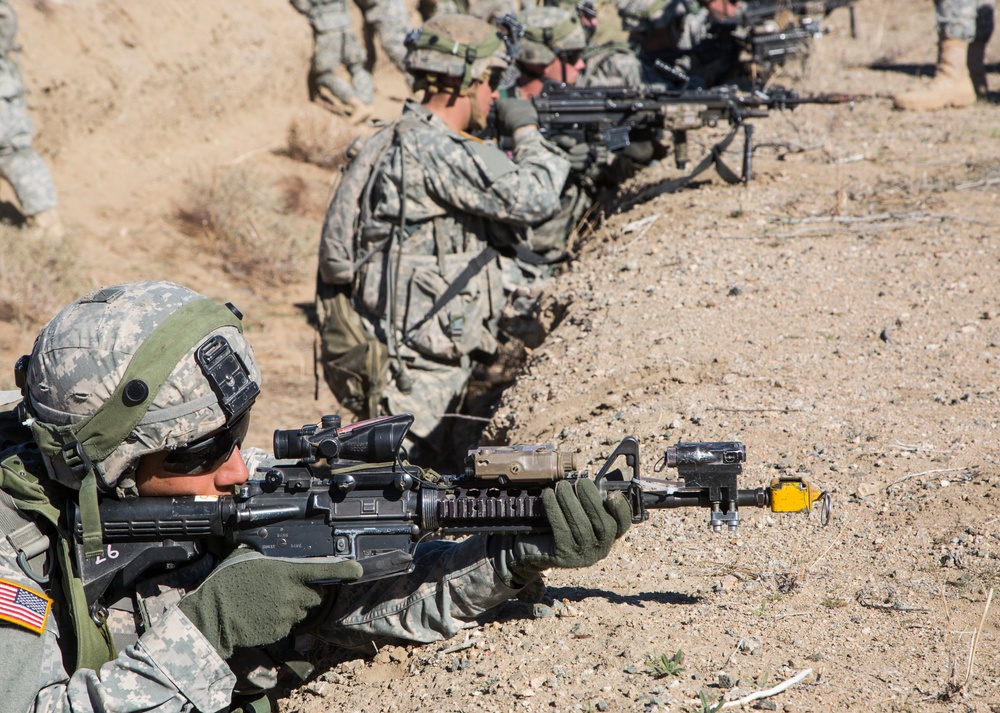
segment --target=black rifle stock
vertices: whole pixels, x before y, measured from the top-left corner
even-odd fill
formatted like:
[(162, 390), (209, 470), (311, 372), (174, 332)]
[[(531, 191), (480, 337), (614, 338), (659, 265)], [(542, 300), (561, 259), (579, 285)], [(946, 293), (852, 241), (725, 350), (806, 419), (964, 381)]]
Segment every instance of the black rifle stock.
[[(127, 500), (103, 499), (100, 509), (105, 547), (101, 557), (84, 558), (79, 514), (71, 513), (71, 527), (77, 538), (76, 561), (93, 617), (104, 616), (104, 605), (144, 573), (156, 567), (170, 568), (199, 557), (212, 536), (252, 548), (265, 555), (288, 557), (337, 556), (358, 560), (365, 567), (362, 582), (408, 572), (416, 545), (424, 539), (475, 534), (519, 534), (547, 532), (541, 493), (559, 480), (589, 477), (575, 469), (573, 455), (547, 446), (482, 447), (469, 452), (465, 473), (435, 477), (401, 460), (401, 445), (413, 417), (404, 413), (340, 427), (339, 417), (326, 417), (321, 425), (275, 433), (275, 456), (299, 461), (265, 469), (233, 495), (213, 497), (140, 497)], [(823, 496), (826, 514), (829, 497), (800, 478), (775, 479), (768, 487), (739, 489), (746, 455), (743, 443), (681, 443), (667, 449), (656, 469), (677, 468), (680, 481), (641, 478), (639, 470), (639, 448), (635, 437), (624, 438), (594, 478), (602, 493), (620, 492), (629, 500), (635, 524), (648, 519), (651, 508), (706, 507), (713, 530), (738, 528), (740, 507), (768, 507), (777, 512), (806, 511)]]

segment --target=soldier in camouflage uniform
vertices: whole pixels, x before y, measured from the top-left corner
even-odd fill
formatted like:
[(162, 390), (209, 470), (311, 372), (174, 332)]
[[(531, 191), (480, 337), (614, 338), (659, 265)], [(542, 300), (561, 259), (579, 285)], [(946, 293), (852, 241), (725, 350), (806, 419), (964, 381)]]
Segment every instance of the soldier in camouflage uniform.
[(617, 0), (623, 29), (629, 32), (629, 45), (617, 42), (591, 47), (586, 56), (587, 70), (581, 85), (586, 86), (613, 86), (674, 85), (677, 80), (675, 76), (659, 68), (657, 61), (681, 71), (688, 76), (692, 88), (705, 88), (718, 85), (728, 78), (737, 67), (738, 47), (706, 42), (711, 36), (713, 11), (724, 12), (733, 5), (726, 0), (716, 0), (711, 3), (700, 0)]
[(909, 91), (896, 96), (894, 102), (895, 108), (906, 110), (935, 110), (950, 107), (961, 107), (973, 105), (977, 99), (986, 99), (988, 90), (985, 66), (985, 50), (994, 28), (994, 0), (935, 0), (938, 29), (938, 62), (934, 78), (926, 88)]
[[(547, 83), (576, 84), (585, 67), (583, 59), (587, 38), (581, 19), (575, 9), (555, 6), (543, 6), (526, 9), (516, 18), (525, 28), (516, 62), (517, 78), (512, 94), (520, 99), (531, 99), (538, 95)], [(564, 185), (559, 213), (543, 223), (533, 226), (530, 243), (533, 251), (551, 260), (563, 255), (567, 239), (592, 204), (596, 156), (591, 155), (591, 148), (566, 137), (558, 137), (555, 141), (566, 153), (572, 164), (571, 179)], [(525, 276), (527, 281), (513, 280), (523, 286), (536, 284), (548, 271), (518, 260), (513, 262)]]
[(97, 289), (61, 311), (37, 336), (32, 353), (18, 361), (16, 369), (22, 400), (14, 410), (0, 414), (0, 588), (6, 604), (0, 613), (0, 680), (4, 711), (115, 713), (270, 710), (263, 692), (290, 681), (281, 679), (292, 670), (310, 670), (293, 647), (307, 622), (311, 634), (327, 642), (354, 645), (373, 640), (433, 642), (475, 625), (479, 616), (511, 597), (550, 567), (584, 567), (602, 559), (630, 524), (631, 508), (618, 494), (603, 502), (594, 482), (560, 483), (542, 498), (552, 535), (472, 537), (461, 542), (430, 542), (416, 548), (412, 573), (352, 586), (312, 586), (310, 582), (329, 580), (351, 582), (363, 574), (359, 563), (334, 557), (270, 558), (211, 538), (181, 567), (147, 569), (91, 610), (69, 554), (77, 539), (65, 527), (68, 507), (79, 508), (83, 547), (94, 564), (115, 559), (114, 546), (104, 544), (97, 497), (138, 501), (147, 496), (217, 496), (233, 493), (257, 464), (275, 461), (256, 449), (240, 451), (261, 377), (237, 311), (170, 282), (142, 282)]
[[(313, 30), (314, 48), (309, 78), (310, 99), (315, 100), (320, 98), (358, 119), (366, 118), (370, 113), (366, 107), (374, 101), (374, 81), (365, 66), (367, 58), (365, 50), (352, 30), (346, 0), (291, 0), (292, 5), (300, 12), (308, 17)], [(342, 65), (350, 75), (350, 81), (338, 73)], [(323, 94), (323, 89), (332, 94), (333, 100)]]
[(57, 208), (57, 196), (51, 173), (41, 157), (31, 146), (34, 128), (27, 111), (23, 82), (19, 68), (12, 55), (18, 47), (14, 44), (19, 22), (13, 7), (7, 0), (0, 0), (0, 175), (10, 183), (14, 190), (28, 224), (58, 235), (62, 230)]
[(509, 99), (497, 103), (499, 120), (514, 137), (513, 161), (496, 147), (465, 132), (484, 127), (498, 86), (509, 64), (508, 48), (496, 28), (472, 16), (440, 16), (409, 36), (407, 63), (418, 90), (424, 89), (422, 103), (406, 102), (401, 119), (372, 138), (348, 168), (329, 207), (320, 245), (318, 302), (325, 378), (342, 405), (361, 415), (412, 413), (416, 417), (410, 432), (429, 460), (444, 452), (449, 426), (444, 416), (461, 405), (475, 354), (495, 352), (497, 322), (504, 299), (497, 253), (528, 246), (528, 227), (550, 218), (560, 206), (559, 197), (571, 166), (556, 147), (546, 144), (537, 129), (537, 114), (529, 101)]

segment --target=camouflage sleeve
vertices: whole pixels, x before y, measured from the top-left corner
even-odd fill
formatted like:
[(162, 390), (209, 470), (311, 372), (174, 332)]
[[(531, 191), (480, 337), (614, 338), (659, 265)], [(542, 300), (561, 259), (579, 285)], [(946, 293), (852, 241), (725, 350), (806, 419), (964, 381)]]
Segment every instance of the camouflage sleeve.
[[(0, 689), (5, 692), (3, 709), (44, 713), (115, 711), (121, 713), (155, 710), (165, 713), (184, 713), (197, 710), (218, 710), (228, 706), (235, 681), (232, 672), (207, 641), (179, 610), (172, 609), (134, 644), (122, 651), (116, 659), (103, 665), (99, 671), (81, 669), (69, 675), (64, 666), (61, 646), (72, 637), (61, 638), (56, 619), (49, 613), (43, 633), (37, 634), (13, 623), (0, 622)], [(0, 579), (15, 586), (37, 591), (40, 586), (25, 577), (5, 539), (0, 550)]]
[(421, 133), (419, 139), (431, 139), (407, 147), (415, 154), (415, 160), (423, 164), (428, 194), (463, 212), (518, 226), (528, 226), (549, 219), (560, 207), (559, 197), (570, 170), (569, 162), (543, 140), (541, 135), (536, 129), (519, 136), (513, 162), (492, 143), (484, 143), (472, 138), (442, 141), (440, 133)]
[(440, 541), (423, 544), (416, 549), (414, 572), (399, 577), (341, 588), (326, 622), (315, 633), (326, 641), (356, 647), (361, 641), (371, 639), (390, 639), (426, 643), (451, 637), (460, 630), (475, 626), (478, 617), (514, 596), (519, 590), (506, 585), (496, 569), (497, 556), (494, 537), (471, 537), (459, 543)]

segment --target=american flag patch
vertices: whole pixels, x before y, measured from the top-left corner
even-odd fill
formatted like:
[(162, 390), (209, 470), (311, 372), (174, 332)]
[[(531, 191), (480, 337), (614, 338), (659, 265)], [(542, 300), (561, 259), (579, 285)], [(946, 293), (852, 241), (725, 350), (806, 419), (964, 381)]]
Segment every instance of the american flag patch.
[(46, 622), (52, 602), (51, 598), (7, 580), (0, 579), (0, 620), (11, 622), (39, 634), (44, 632)]

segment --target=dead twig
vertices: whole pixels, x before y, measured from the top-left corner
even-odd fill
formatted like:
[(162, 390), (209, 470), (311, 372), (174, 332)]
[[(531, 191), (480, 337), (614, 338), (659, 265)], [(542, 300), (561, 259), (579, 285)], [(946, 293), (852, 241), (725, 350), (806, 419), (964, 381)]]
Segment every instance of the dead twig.
[(727, 702), (715, 710), (723, 710), (743, 706), (760, 699), (770, 697), (778, 694), (786, 690), (799, 682), (812, 673), (812, 669), (808, 667), (791, 678), (769, 689), (759, 691), (739, 699)]
[(907, 213), (889, 213), (873, 214), (865, 216), (814, 216), (803, 218), (782, 218), (775, 221), (780, 224), (794, 225), (799, 224), (831, 223), (850, 224), (876, 222), (883, 222), (893, 220), (899, 221), (920, 220), (950, 220), (982, 225), (990, 225), (982, 221), (948, 214), (942, 214), (923, 211), (915, 211)]
[(889, 484), (886, 488), (887, 491), (896, 485), (910, 479), (926, 475), (929, 475), (937, 473), (961, 471), (967, 470), (967, 467), (955, 467), (957, 468), (936, 469), (909, 474)]
[(746, 408), (734, 407), (708, 406), (705, 410), (738, 413), (764, 413), (769, 412), (786, 413), (799, 412), (803, 410), (799, 408), (779, 407), (770, 408), (766, 407), (759, 407), (755, 408), (751, 407)]
[(886, 611), (909, 612), (926, 612), (930, 610), (916, 607), (909, 607), (901, 604), (897, 601), (890, 604), (882, 604), (868, 601), (860, 597), (857, 601), (863, 607)]
[(1000, 178), (995, 178), (989, 179), (975, 181), (956, 185), (954, 190), (965, 190), (977, 188), (986, 187), (1000, 183)]
[(443, 413), (442, 417), (452, 418), (456, 419), (489, 423), (492, 419), (488, 417), (483, 417), (463, 414), (455, 413)]
[(478, 638), (471, 637), (467, 634), (464, 642), (444, 649), (438, 652), (443, 655), (451, 654), (452, 653), (474, 647), (478, 642)]
[(990, 607), (994, 591), (993, 587), (989, 591), (980, 622), (978, 626), (973, 633), (967, 665), (967, 669), (965, 678), (957, 690), (962, 690), (968, 683), (971, 678), (976, 651), (979, 641), (979, 637), (985, 623), (988, 611)]

